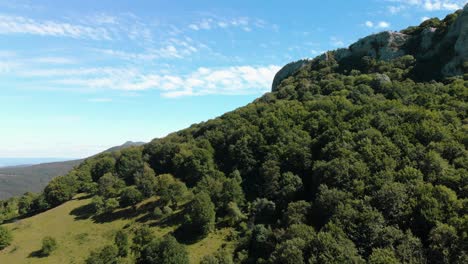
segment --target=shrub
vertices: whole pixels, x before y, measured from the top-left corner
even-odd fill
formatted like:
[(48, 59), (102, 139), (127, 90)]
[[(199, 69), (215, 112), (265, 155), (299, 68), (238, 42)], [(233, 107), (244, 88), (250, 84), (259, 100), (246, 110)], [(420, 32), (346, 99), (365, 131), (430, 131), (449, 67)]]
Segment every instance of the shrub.
[(0, 227), (0, 250), (2, 250), (11, 244), (13, 238), (12, 237), (11, 231), (5, 227), (1, 226)]
[(52, 252), (56, 250), (58, 246), (57, 242), (53, 237), (47, 236), (43, 238), (42, 243), (41, 254), (45, 256), (49, 256)]
[(115, 244), (117, 247), (119, 256), (124, 257), (126, 257), (128, 254), (129, 245), (128, 236), (123, 230), (119, 230), (116, 234), (114, 240)]

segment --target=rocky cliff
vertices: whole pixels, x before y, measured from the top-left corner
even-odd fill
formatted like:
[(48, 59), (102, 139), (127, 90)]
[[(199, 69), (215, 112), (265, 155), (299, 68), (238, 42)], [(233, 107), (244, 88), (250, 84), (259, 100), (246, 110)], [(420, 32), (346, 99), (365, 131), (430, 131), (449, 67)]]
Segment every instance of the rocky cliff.
[(327, 60), (334, 58), (337, 62), (350, 65), (366, 56), (379, 60), (391, 60), (406, 55), (411, 55), (416, 59), (416, 63), (413, 74), (416, 79), (430, 80), (427, 78), (436, 79), (440, 79), (466, 74), (468, 65), (468, 3), (463, 9), (447, 16), (444, 20), (432, 19), (426, 21), (417, 27), (413, 27), (397, 32), (387, 31), (371, 35), (361, 39), (347, 48), (341, 49), (331, 52), (326, 53), (312, 60), (300, 60), (286, 65), (276, 74), (272, 86), (273, 92), (281, 81), (294, 74), (303, 67), (315, 60)]

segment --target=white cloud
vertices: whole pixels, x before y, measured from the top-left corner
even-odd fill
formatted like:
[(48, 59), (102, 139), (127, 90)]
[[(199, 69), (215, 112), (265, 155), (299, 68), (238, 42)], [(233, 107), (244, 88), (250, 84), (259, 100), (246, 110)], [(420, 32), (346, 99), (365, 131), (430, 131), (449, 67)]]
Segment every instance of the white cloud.
[(371, 28), (382, 29), (390, 27), (390, 23), (385, 21), (374, 22), (370, 21), (367, 21), (363, 24), (367, 27)]
[(379, 28), (386, 28), (390, 27), (390, 23), (384, 21), (380, 21), (377, 26)]
[[(274, 76), (281, 67), (274, 65), (266, 66), (236, 66), (221, 68), (199, 68), (191, 73), (179, 75), (169, 73), (165, 74), (161, 74), (145, 73), (135, 68), (101, 68), (73, 69), (25, 70), (21, 75), (26, 77), (28, 76), (41, 77), (55, 87), (63, 87), (63, 89), (84, 89), (98, 91), (110, 90), (133, 91), (142, 91), (152, 89), (160, 91), (162, 97), (167, 97), (194, 96), (212, 94), (227, 94), (231, 95), (246, 94), (259, 94), (269, 90)], [(95, 98), (93, 102), (97, 102)]]
[(397, 13), (403, 10), (410, 8), (415, 9), (413, 8), (418, 8), (427, 11), (437, 11), (441, 10), (454, 11), (463, 7), (467, 2), (466, 0), (383, 0), (387, 2), (397, 3), (399, 5), (393, 5), (388, 7), (389, 11), (393, 14)]
[(32, 19), (19, 16), (0, 15), (0, 34), (27, 34), (47, 36), (56, 36), (69, 37), (78, 39), (82, 38), (86, 39), (103, 40), (101, 39), (110, 40), (111, 38), (109, 32), (104, 28), (79, 25), (50, 21), (39, 21)]
[(239, 28), (245, 31), (249, 32), (253, 30), (253, 28), (265, 28), (266, 22), (260, 19), (253, 19), (246, 17), (239, 17), (230, 19), (208, 18), (205, 18), (195, 23), (191, 23), (188, 27), (193, 30), (197, 31), (202, 30), (220, 29), (233, 28)]
[(421, 22), (423, 22), (431, 18), (428, 18), (430, 17), (425, 16), (421, 18)]

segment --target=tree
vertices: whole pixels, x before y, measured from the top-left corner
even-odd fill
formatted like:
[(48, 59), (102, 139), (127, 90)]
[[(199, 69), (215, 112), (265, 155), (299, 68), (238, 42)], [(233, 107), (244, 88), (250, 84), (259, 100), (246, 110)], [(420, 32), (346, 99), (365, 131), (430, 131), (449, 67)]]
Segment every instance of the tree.
[(431, 230), (429, 237), (429, 248), (430, 250), (429, 255), (429, 259), (430, 259), (437, 263), (455, 263), (456, 257), (460, 252), (457, 243), (459, 239), (455, 228), (447, 224), (439, 224)]
[(12, 235), (10, 230), (3, 226), (0, 226), (0, 250), (2, 250), (11, 244), (11, 243), (13, 239)]
[(142, 170), (135, 173), (135, 184), (138, 189), (142, 193), (144, 197), (149, 197), (155, 194), (156, 189), (157, 185), (157, 181), (154, 170), (148, 165), (145, 163)]
[(137, 147), (131, 147), (122, 150), (120, 156), (115, 164), (115, 170), (118, 176), (124, 180), (128, 185), (135, 183), (134, 176), (143, 169), (144, 165), (143, 157), (141, 148)]
[(127, 233), (122, 230), (119, 230), (115, 235), (114, 242), (118, 249), (118, 255), (121, 257), (126, 257), (128, 254), (129, 246), (129, 242)]
[(307, 223), (308, 218), (310, 214), (311, 207), (310, 203), (307, 202), (302, 200), (302, 201), (293, 202), (289, 203), (285, 214), (286, 221), (287, 225), (298, 224)]
[(123, 207), (131, 206), (135, 206), (135, 205), (143, 200), (143, 196), (139, 190), (134, 186), (130, 186), (123, 189), (120, 195), (120, 205)]
[(104, 212), (104, 203), (105, 205), (104, 199), (100, 196), (95, 196), (92, 198), (91, 205), (92, 207), (94, 212), (98, 214), (100, 214)]
[(104, 208), (104, 213), (110, 213), (114, 211), (115, 209), (119, 207), (119, 203), (117, 199), (115, 198), (110, 198), (106, 200), (105, 199)]
[(194, 200), (188, 205), (186, 214), (185, 215), (185, 230), (191, 230), (194, 236), (201, 238), (205, 237), (210, 232), (214, 229), (215, 219), (215, 207), (210, 198), (209, 195), (204, 192), (196, 194)]
[(42, 243), (41, 254), (44, 256), (49, 256), (52, 252), (56, 250), (58, 246), (57, 242), (53, 237), (47, 236), (43, 238)]
[(47, 203), (53, 206), (56, 206), (68, 201), (75, 195), (78, 188), (78, 183), (73, 175), (68, 175), (66, 176), (60, 176), (55, 178), (48, 184), (44, 190), (45, 200), (46, 198)]
[(114, 158), (106, 155), (106, 156), (101, 157), (99, 158), (91, 169), (91, 175), (94, 182), (98, 182), (99, 179), (104, 175), (108, 173), (110, 173), (114, 171), (115, 163), (116, 162)]
[(169, 174), (162, 174), (157, 177), (157, 193), (160, 197), (161, 202), (165, 205), (171, 204), (172, 206), (177, 207), (178, 202), (184, 199), (187, 192), (187, 188), (185, 184), (181, 181), (175, 178)]
[(95, 251), (92, 251), (90, 255), (86, 260), (86, 264), (118, 264), (119, 256), (118, 248), (114, 245), (109, 245)]
[(252, 204), (251, 207), (251, 217), (255, 224), (256, 223), (263, 223), (265, 224), (272, 223), (275, 218), (276, 214), (276, 205), (275, 203), (264, 198), (259, 199), (258, 197)]
[(366, 263), (360, 256), (353, 242), (345, 237), (344, 233), (340, 230), (333, 227), (332, 230), (325, 232), (322, 231), (318, 233), (316, 239), (312, 240), (311, 249), (312, 253), (308, 263), (314, 264), (317, 263), (335, 263), (333, 264), (346, 263), (352, 264), (359, 263)]
[(106, 173), (106, 174), (102, 176), (99, 180), (99, 184), (98, 188), (99, 192), (100, 195), (106, 198), (117, 197), (119, 194), (121, 190), (125, 185), (125, 184), (122, 179), (121, 179), (117, 177), (111, 173)]
[(306, 245), (304, 240), (298, 238), (286, 240), (276, 246), (275, 250), (270, 258), (270, 263), (283, 264), (298, 264), (305, 263), (303, 255), (303, 251)]
[(137, 261), (138, 264), (151, 264), (155, 263), (162, 264), (189, 264), (189, 257), (187, 252), (184, 246), (178, 243), (176, 239), (170, 235), (165, 237), (161, 240), (155, 239), (150, 242), (143, 250), (140, 256)]
[(226, 179), (223, 184), (222, 189), (221, 196), (220, 198), (224, 208), (226, 208), (230, 202), (233, 202), (240, 206), (243, 206), (245, 202), (245, 196), (243, 190), (241, 186), (242, 180), (240, 174), (233, 174), (230, 178)]
[(32, 210), (31, 211), (33, 204), (34, 200), (36, 197), (36, 195), (32, 193), (28, 192), (21, 196), (21, 197), (18, 202), (18, 211), (20, 215), (23, 215), (31, 212)]
[(148, 244), (154, 239), (155, 239), (155, 236), (151, 230), (147, 225), (144, 225), (139, 227), (134, 231), (134, 235), (132, 241), (132, 246), (131, 248), (133, 252), (137, 255), (142, 251), (144, 247)]
[(388, 248), (383, 248), (385, 249), (379, 248), (375, 248), (369, 258), (368, 264), (396, 264), (400, 263), (398, 259), (396, 257), (394, 251)]

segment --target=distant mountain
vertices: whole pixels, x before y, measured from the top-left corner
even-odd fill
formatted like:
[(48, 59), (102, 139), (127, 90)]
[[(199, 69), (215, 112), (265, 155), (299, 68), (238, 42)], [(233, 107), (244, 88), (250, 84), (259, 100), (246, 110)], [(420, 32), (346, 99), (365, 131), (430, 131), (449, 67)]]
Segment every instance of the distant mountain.
[[(9, 198), (10, 197), (20, 195), (26, 192), (38, 192), (42, 190), (53, 177), (66, 174), (67, 173), (76, 166), (80, 164), (85, 159), (79, 159), (75, 160), (43, 163), (32, 165), (25, 164), (6, 167), (0, 167), (0, 200)], [(133, 146), (139, 146), (144, 144), (144, 142), (136, 142), (128, 141), (119, 146), (112, 147), (102, 152), (111, 152), (121, 150), (121, 149)], [(36, 163), (32, 160), (27, 162)]]
[(1, 158), (0, 156), (0, 168), (18, 166), (26, 166), (39, 164), (44, 163), (60, 162), (63, 161), (70, 160), (70, 158), (35, 158), (31, 157), (25, 158)]

